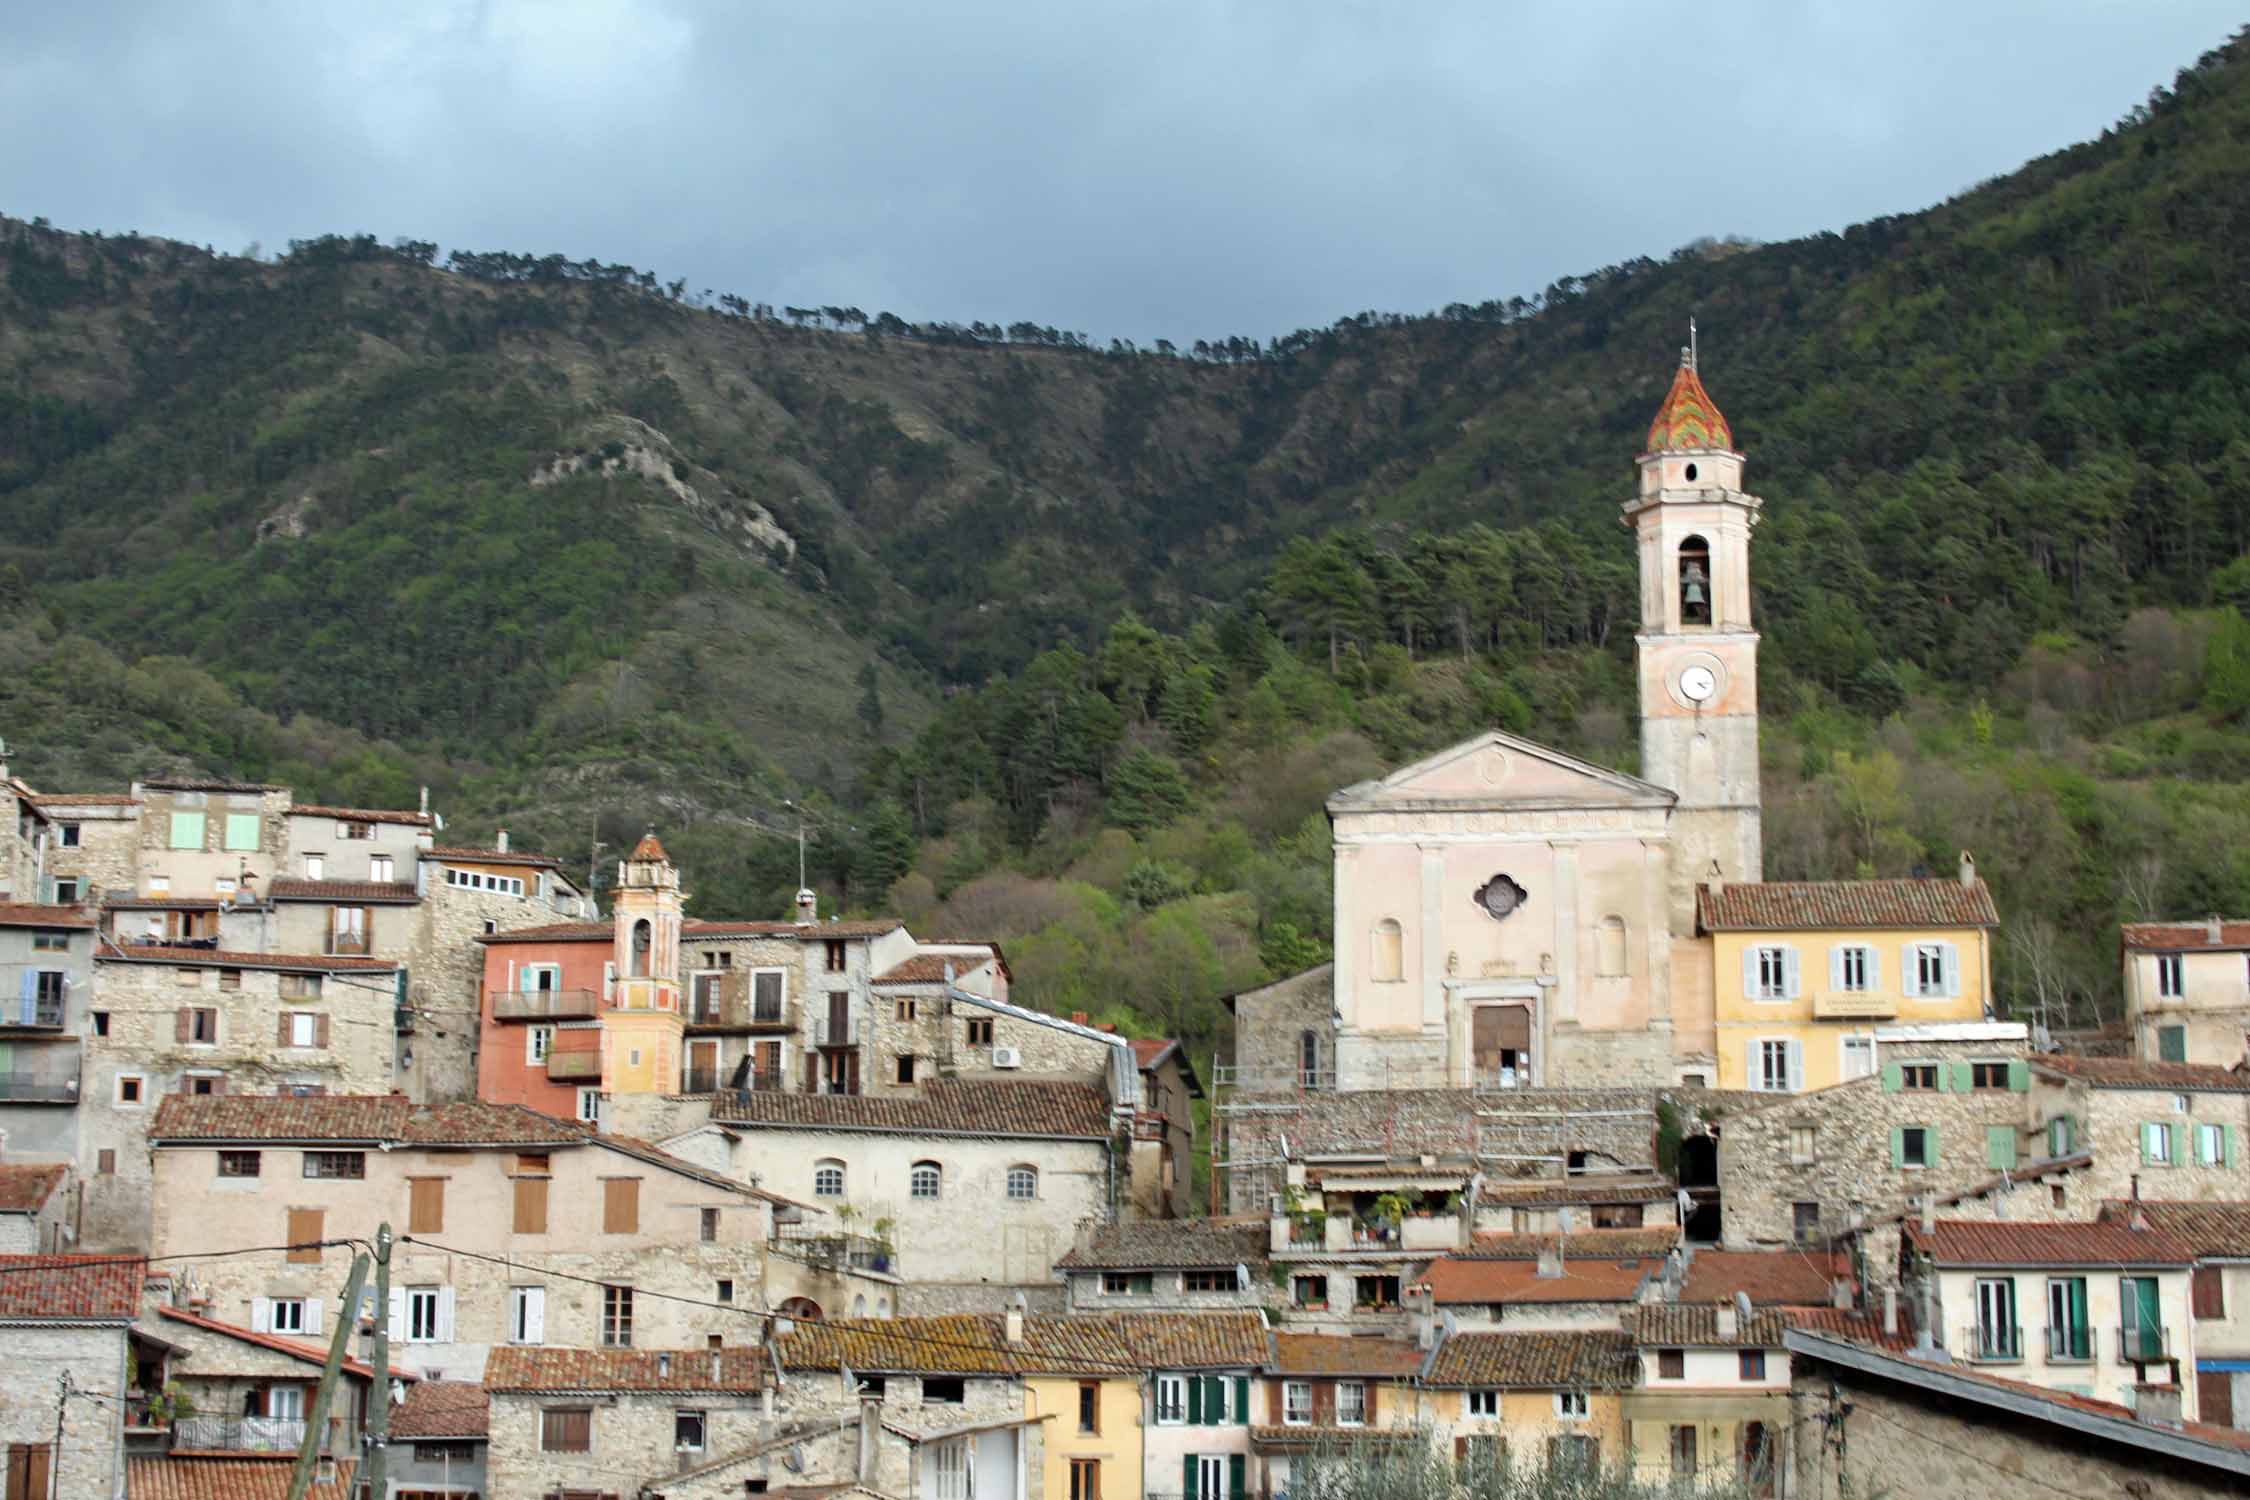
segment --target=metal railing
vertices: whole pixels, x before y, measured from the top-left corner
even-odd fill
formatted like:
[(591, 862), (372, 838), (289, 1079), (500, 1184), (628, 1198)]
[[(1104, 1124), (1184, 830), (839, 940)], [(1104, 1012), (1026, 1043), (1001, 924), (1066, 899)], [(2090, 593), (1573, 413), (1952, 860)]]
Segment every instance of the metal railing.
[(2129, 1325), (2118, 1328), (2119, 1362), (2134, 1363), (2161, 1361), (2171, 1357), (2168, 1347), (2167, 1330), (2160, 1324)]
[(601, 1077), (602, 1061), (600, 1051), (593, 1049), (565, 1051), (551, 1051), (546, 1060), (547, 1073), (551, 1080), (577, 1081), (597, 1080)]
[(831, 1270), (848, 1268), (887, 1274), (896, 1268), (895, 1248), (871, 1236), (812, 1225), (779, 1224), (769, 1247), (773, 1252), (808, 1265)]
[(171, 1446), (174, 1450), (263, 1452), (292, 1452), (302, 1448), (307, 1424), (301, 1419), (261, 1417), (228, 1418), (184, 1415), (173, 1420)]
[(325, 937), (323, 951), (326, 956), (368, 956), (372, 945), (366, 933), (331, 933)]
[(18, 1059), (29, 1061), (27, 1054), (36, 1052), (44, 1066), (0, 1071), (0, 1102), (74, 1104), (80, 1098), (79, 1067), (79, 1047), (70, 1043), (61, 1046), (42, 1042), (27, 1044), (18, 1050)]
[(1971, 1360), (1983, 1362), (2017, 1362), (2023, 1358), (2023, 1346), (2020, 1326), (1979, 1323), (1963, 1331), (1961, 1346)]
[(2045, 1353), (2048, 1363), (2089, 1362), (2093, 1359), (2093, 1344), (2092, 1331), (2085, 1326), (2071, 1327), (2050, 1327), (2045, 1330)]
[(586, 989), (550, 989), (544, 990), (495, 992), (492, 997), (492, 1014), (496, 1021), (511, 1021), (591, 1018), (598, 1014), (599, 1001), (594, 991)]

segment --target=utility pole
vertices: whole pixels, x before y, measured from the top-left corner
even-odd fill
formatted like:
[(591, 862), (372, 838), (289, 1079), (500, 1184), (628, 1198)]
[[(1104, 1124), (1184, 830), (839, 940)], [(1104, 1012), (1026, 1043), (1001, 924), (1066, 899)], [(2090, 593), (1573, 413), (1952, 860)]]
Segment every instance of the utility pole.
[(365, 1440), (367, 1491), (372, 1500), (388, 1500), (387, 1469), (388, 1410), (390, 1402), (389, 1330), (388, 1323), (391, 1284), (390, 1269), (394, 1233), (387, 1220), (378, 1226), (374, 1242), (377, 1311), (373, 1339), (374, 1393)]
[(287, 1493), (287, 1500), (304, 1500), (317, 1469), (319, 1452), (323, 1444), (332, 1397), (357, 1319), (358, 1310), (369, 1267), (368, 1255), (355, 1254), (325, 1364), (306, 1418), (306, 1426)]

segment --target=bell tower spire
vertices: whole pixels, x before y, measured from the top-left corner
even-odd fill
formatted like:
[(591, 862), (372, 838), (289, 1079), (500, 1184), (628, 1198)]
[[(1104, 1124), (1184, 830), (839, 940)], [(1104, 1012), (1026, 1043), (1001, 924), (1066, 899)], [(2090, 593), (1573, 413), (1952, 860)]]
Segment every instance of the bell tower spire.
[(1757, 634), (1750, 619), (1749, 542), (1763, 502), (1741, 490), (1744, 456), (1734, 448), (1731, 428), (1700, 380), (1697, 331), (1692, 318), (1679, 366), (1639, 458), (1639, 494), (1622, 508), (1638, 539), (1642, 623), (1637, 635), (1642, 777), (1678, 794), (1672, 822), (1672, 931), (1683, 936), (1694, 931), (1694, 886), (1714, 869), (1727, 881), (1757, 881), (1762, 873), (1756, 672)]

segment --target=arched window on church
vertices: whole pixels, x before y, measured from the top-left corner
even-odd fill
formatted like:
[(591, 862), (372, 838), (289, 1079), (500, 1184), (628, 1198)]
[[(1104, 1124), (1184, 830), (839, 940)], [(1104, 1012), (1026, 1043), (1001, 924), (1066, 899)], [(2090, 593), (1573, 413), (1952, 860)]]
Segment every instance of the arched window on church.
[(1308, 1089), (1321, 1087), (1322, 1074), (1321, 1063), (1321, 1040), (1318, 1033), (1308, 1029), (1300, 1034), (1300, 1086)]
[(1680, 620), (1683, 625), (1709, 625), (1713, 619), (1713, 588), (1709, 545), (1701, 536), (1690, 535), (1680, 543), (1678, 564)]
[(1403, 980), (1403, 926), (1396, 918), (1384, 918), (1374, 925), (1372, 949), (1372, 979), (1377, 982), (1399, 982)]
[(1627, 972), (1627, 927), (1623, 917), (1613, 914), (1604, 918), (1598, 927), (1598, 973), (1604, 976), (1624, 976)]
[(648, 978), (652, 938), (651, 924), (645, 919), (635, 922), (631, 935), (631, 976)]

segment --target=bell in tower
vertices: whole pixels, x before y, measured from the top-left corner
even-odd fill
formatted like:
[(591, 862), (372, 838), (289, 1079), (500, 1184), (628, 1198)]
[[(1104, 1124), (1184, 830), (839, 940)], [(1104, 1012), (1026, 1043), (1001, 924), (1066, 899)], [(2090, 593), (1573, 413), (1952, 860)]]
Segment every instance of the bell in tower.
[(1712, 620), (1708, 545), (1701, 537), (1691, 536), (1683, 540), (1679, 548), (1680, 594), (1680, 617), (1682, 625), (1709, 626)]

